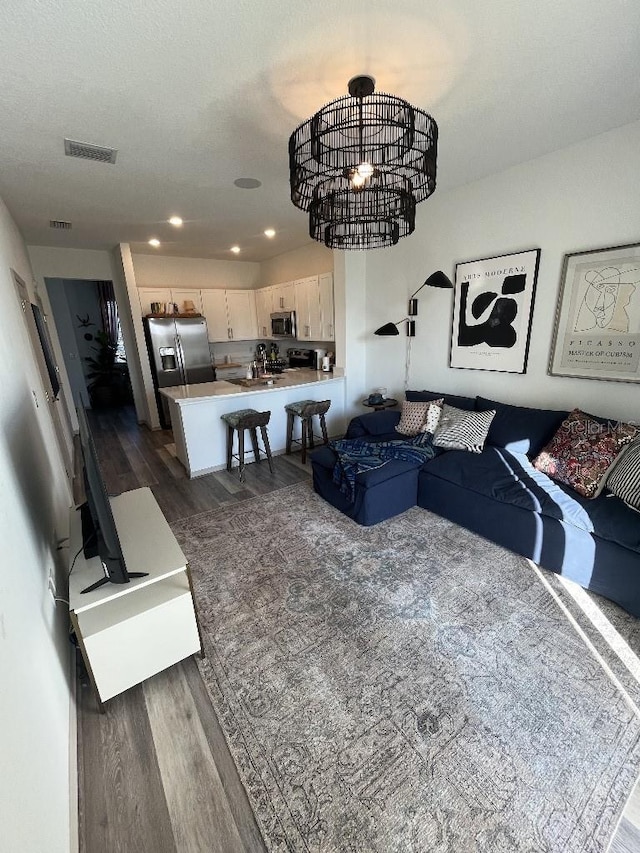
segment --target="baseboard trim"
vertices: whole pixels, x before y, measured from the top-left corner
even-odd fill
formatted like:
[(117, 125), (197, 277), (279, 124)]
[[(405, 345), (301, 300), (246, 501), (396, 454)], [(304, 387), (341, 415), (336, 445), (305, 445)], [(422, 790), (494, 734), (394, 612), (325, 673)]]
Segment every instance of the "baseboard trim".
[(69, 853), (79, 853), (79, 795), (78, 772), (78, 723), (77, 706), (76, 649), (74, 645), (70, 644), (69, 676), (70, 694), (69, 719)]

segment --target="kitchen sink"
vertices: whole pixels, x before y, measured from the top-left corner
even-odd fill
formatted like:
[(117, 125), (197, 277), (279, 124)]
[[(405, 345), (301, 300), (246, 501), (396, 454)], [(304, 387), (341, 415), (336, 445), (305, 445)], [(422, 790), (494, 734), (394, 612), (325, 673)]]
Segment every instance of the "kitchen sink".
[(268, 379), (264, 378), (249, 379), (243, 378), (232, 378), (224, 380), (225, 381), (238, 386), (245, 387), (265, 386), (276, 383), (282, 377), (278, 376), (275, 376)]

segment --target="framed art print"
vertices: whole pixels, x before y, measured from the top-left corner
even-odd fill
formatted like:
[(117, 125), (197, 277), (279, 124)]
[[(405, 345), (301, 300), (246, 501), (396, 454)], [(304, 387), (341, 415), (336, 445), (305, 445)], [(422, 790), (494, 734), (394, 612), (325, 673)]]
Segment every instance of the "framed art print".
[(540, 248), (526, 251), (456, 264), (454, 307), (450, 360), (450, 367), (519, 373), (526, 373), (533, 308), (540, 256)]
[(566, 254), (563, 263), (549, 368), (552, 375), (634, 382), (640, 381), (640, 243)]

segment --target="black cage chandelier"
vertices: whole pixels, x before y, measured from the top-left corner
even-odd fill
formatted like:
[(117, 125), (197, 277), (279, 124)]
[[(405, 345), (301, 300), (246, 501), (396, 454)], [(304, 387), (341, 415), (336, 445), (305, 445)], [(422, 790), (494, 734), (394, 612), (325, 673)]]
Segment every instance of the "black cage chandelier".
[(400, 98), (386, 94), (374, 94), (374, 80), (367, 76), (357, 76), (348, 83), (349, 95), (332, 101), (299, 126), (289, 138), (290, 185), (292, 202), (303, 211), (309, 211), (309, 235), (332, 249), (367, 249), (392, 245), (415, 230), (415, 206), (435, 191), (438, 128), (433, 118)]

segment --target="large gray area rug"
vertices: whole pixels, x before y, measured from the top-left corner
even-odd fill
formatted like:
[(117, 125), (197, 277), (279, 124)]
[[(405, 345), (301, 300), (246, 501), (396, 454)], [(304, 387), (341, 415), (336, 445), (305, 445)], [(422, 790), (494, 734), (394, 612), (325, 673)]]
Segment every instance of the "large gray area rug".
[[(372, 528), (362, 528), (332, 509), (304, 482), (240, 504), (191, 517), (172, 525), (192, 567), (207, 656), (199, 665), (269, 850), (377, 853), (516, 853), (605, 851), (640, 767), (640, 723), (634, 703), (637, 684), (604, 643), (597, 655), (536, 571), (523, 559), (443, 519), (417, 508)], [(618, 629), (636, 632), (638, 622), (612, 605)]]

